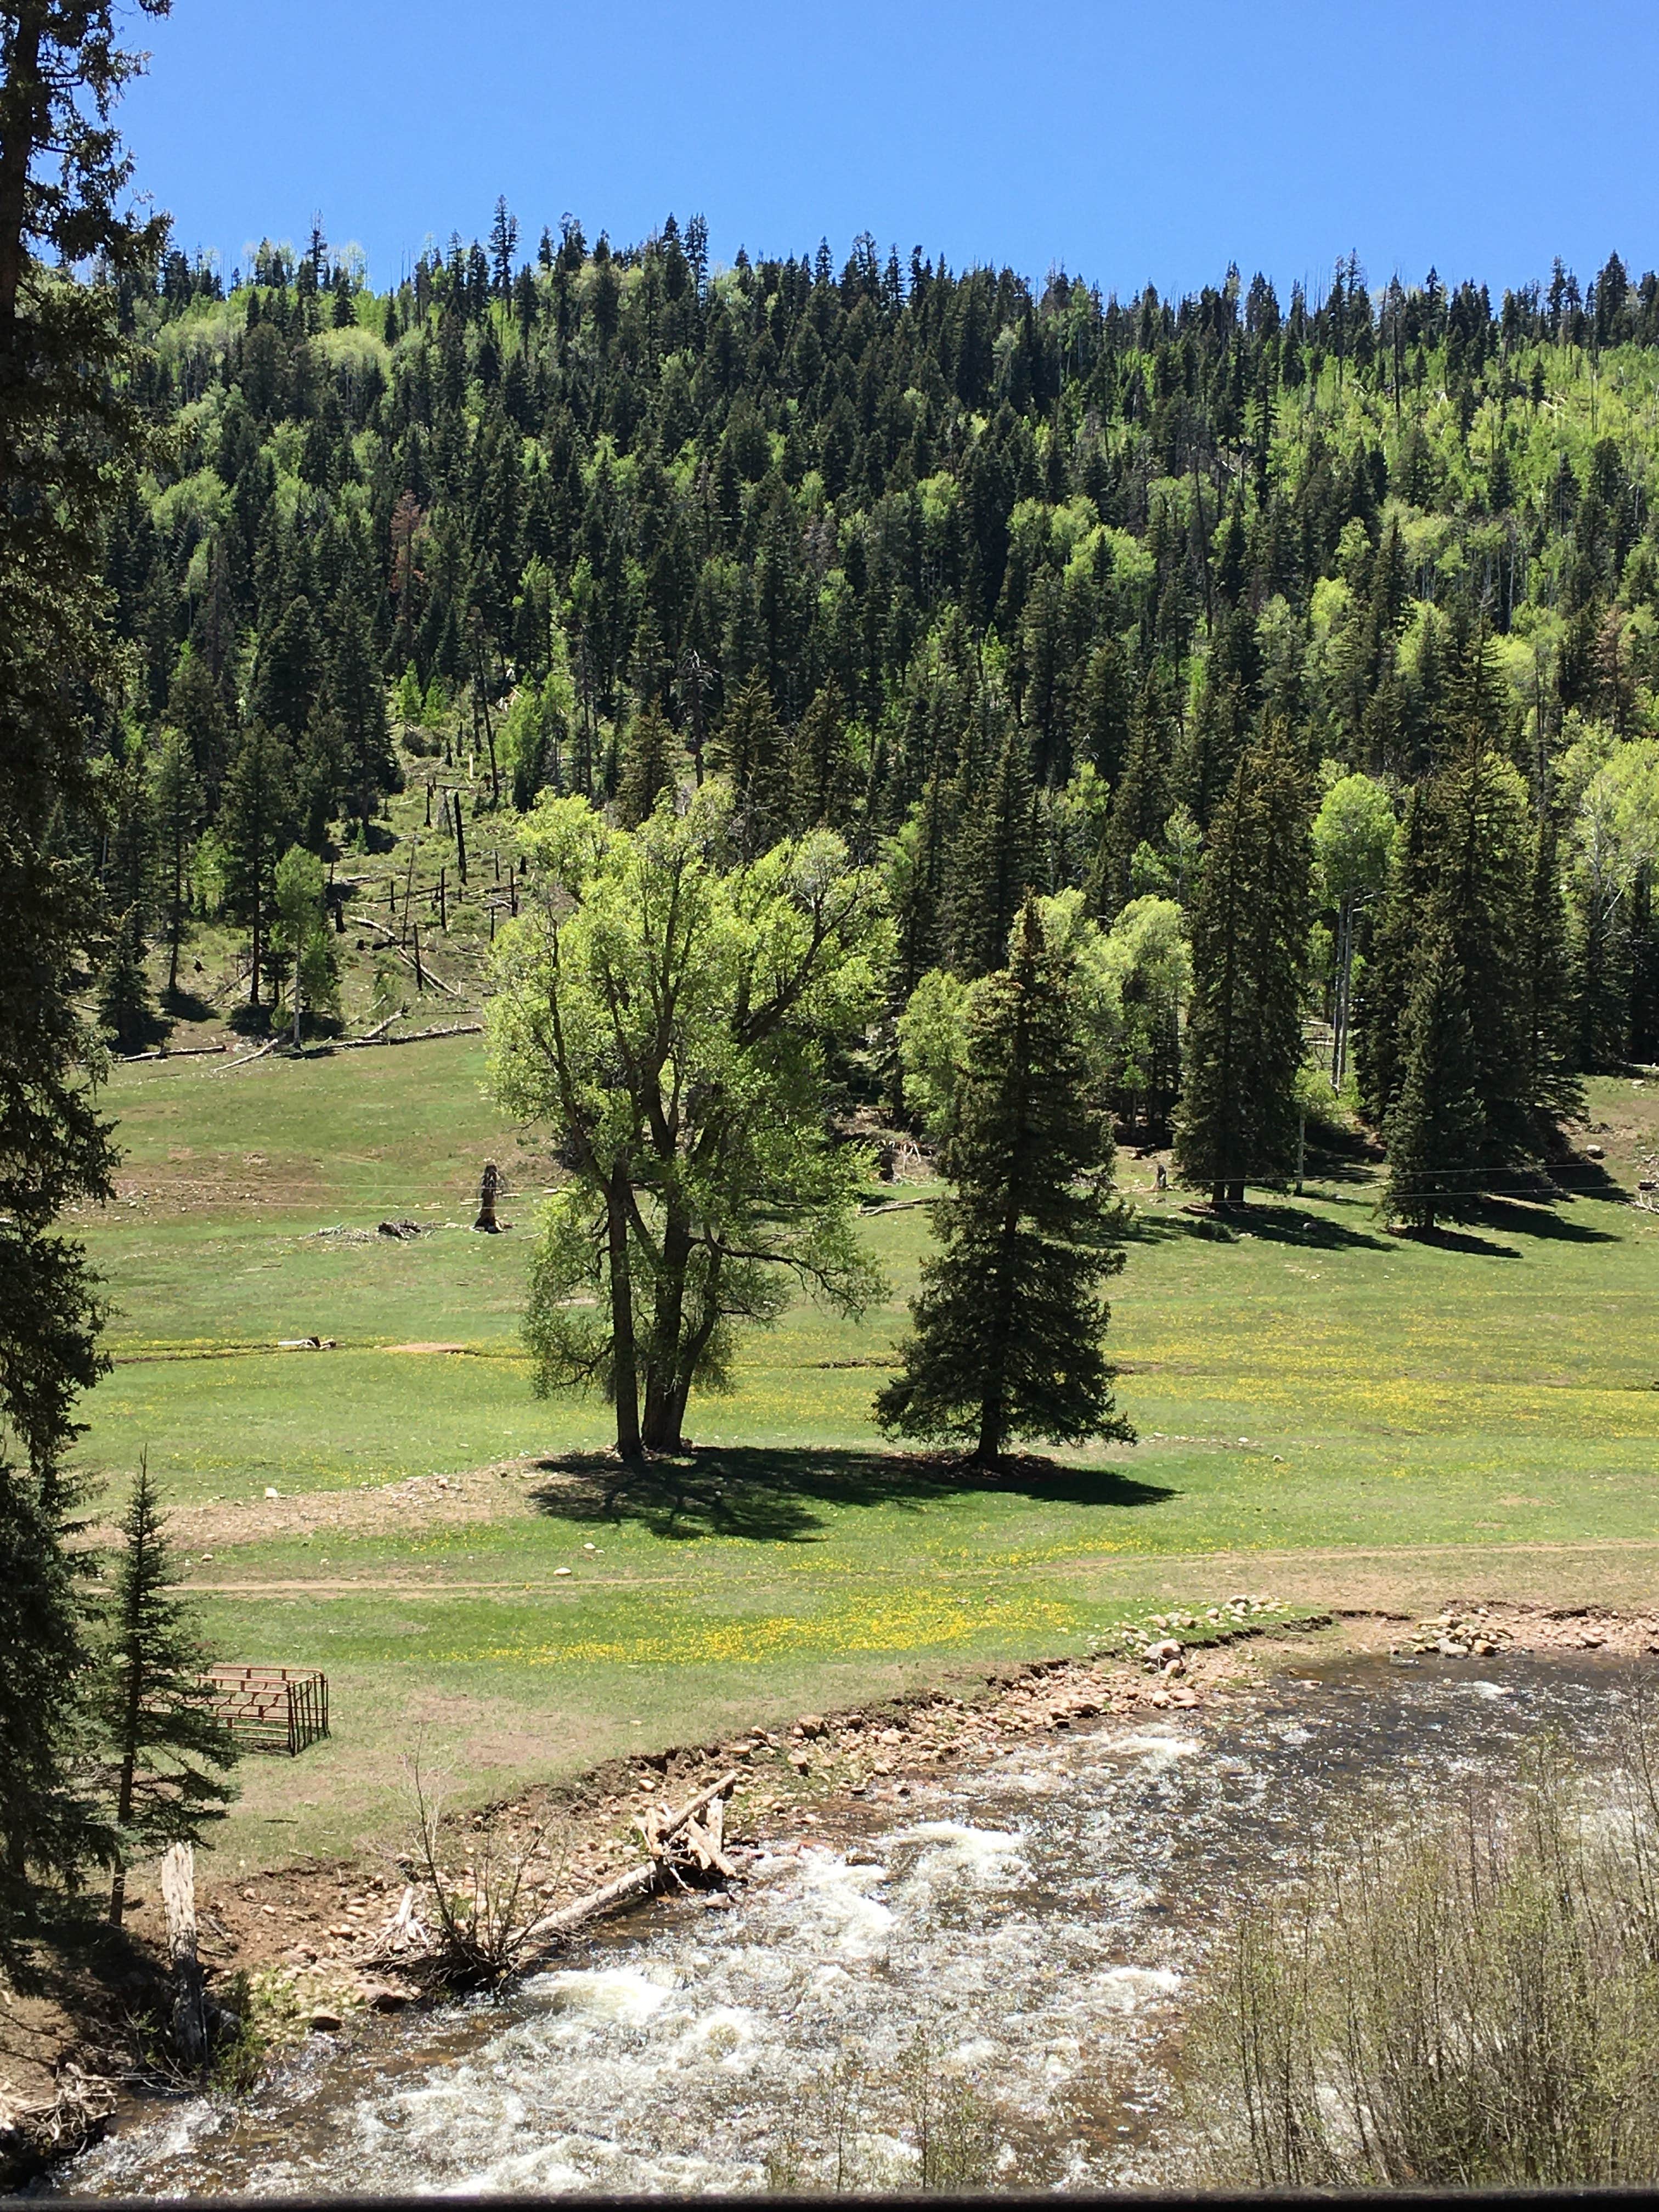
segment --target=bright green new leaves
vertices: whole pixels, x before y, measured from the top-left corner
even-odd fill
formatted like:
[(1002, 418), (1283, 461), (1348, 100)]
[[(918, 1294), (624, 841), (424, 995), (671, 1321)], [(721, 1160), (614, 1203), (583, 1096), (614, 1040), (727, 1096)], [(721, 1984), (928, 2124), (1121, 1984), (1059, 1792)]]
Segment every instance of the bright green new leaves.
[(580, 799), (544, 799), (521, 835), (536, 869), (534, 897), (499, 945), (489, 1049), (495, 1094), (507, 1110), (550, 1125), (572, 1181), (545, 1212), (526, 1328), (543, 1389), (597, 1382), (616, 1401), (619, 1450), (679, 1449), (690, 1389), (721, 1381), (738, 1323), (774, 1320), (797, 1282), (846, 1311), (861, 1310), (878, 1286), (853, 1225), (867, 1164), (860, 1152), (834, 1142), (823, 1112), (824, 1047), (860, 1030), (878, 1008), (891, 934), (873, 875), (850, 868), (840, 838), (820, 830), (730, 867), (730, 798), (712, 783), (678, 816), (666, 798), (635, 832), (611, 829)]
[[(1054, 955), (1067, 963), (1079, 1038), (1092, 1091), (1109, 1093), (1132, 1113), (1148, 1104), (1155, 1113), (1172, 1103), (1180, 1083), (1180, 1018), (1191, 988), (1191, 961), (1182, 909), (1176, 901), (1153, 896), (1133, 899), (1105, 930), (1085, 912), (1084, 895), (1075, 889), (1034, 903), (1045, 942)], [(944, 969), (922, 975), (897, 1026), (906, 1104), (937, 1142), (946, 1134), (969, 1021), (984, 981), (969, 985)]]

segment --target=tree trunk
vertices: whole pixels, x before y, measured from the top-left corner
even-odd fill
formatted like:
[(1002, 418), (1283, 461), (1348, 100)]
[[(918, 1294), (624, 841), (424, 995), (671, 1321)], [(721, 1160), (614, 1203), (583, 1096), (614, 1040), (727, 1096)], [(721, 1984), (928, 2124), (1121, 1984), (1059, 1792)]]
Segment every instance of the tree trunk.
[(627, 1214), (621, 1190), (623, 1170), (617, 1168), (606, 1188), (610, 1286), (612, 1312), (613, 1391), (617, 1424), (617, 1450), (624, 1461), (638, 1462), (642, 1455)]
[(174, 1982), (173, 2015), (174, 2040), (180, 2057), (191, 2068), (201, 2066), (207, 2056), (207, 2024), (204, 1977), (198, 1954), (193, 1846), (183, 1842), (172, 1844), (162, 1856), (160, 1871), (169, 1959)]
[(3, 93), (3, 128), (0, 130), (0, 353), (9, 356), (14, 340), (16, 304), (26, 258), (23, 229), (27, 202), (27, 182), (33, 158), (44, 142), (49, 127), (49, 99), (40, 75), (40, 57), (45, 9), (38, 4), (24, 4), (15, 11), (16, 28), (11, 45), (10, 66)]
[(643, 1437), (645, 1447), (654, 1451), (673, 1451), (680, 1443), (681, 1370), (680, 1352), (684, 1316), (685, 1278), (693, 1244), (689, 1224), (678, 1209), (672, 1209), (664, 1225), (662, 1249), (647, 1370)]

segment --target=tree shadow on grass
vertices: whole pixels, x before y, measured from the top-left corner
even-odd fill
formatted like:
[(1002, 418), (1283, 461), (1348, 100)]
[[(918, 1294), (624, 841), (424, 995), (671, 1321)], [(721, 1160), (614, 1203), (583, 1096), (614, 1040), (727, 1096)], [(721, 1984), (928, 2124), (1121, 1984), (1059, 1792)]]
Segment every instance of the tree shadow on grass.
[(1514, 1260), (1522, 1256), (1518, 1247), (1500, 1243), (1468, 1231), (1437, 1224), (1434, 1229), (1405, 1228), (1391, 1233), (1401, 1242), (1418, 1244), (1434, 1249), (1491, 1258)]
[(1184, 1237), (1202, 1241), (1237, 1243), (1248, 1236), (1321, 1251), (1387, 1249), (1382, 1237), (1319, 1215), (1309, 1214), (1293, 1205), (1235, 1205), (1213, 1212), (1190, 1203), (1167, 1212), (1135, 1212), (1127, 1232), (1128, 1242), (1168, 1242)]
[(1489, 1231), (1575, 1243), (1613, 1244), (1621, 1241), (1618, 1234), (1577, 1220), (1556, 1209), (1565, 1195), (1556, 1192), (1551, 1199), (1541, 1197), (1539, 1202), (1528, 1204), (1496, 1197), (1483, 1200), (1468, 1217), (1472, 1224)]
[(998, 1470), (979, 1470), (959, 1458), (830, 1448), (710, 1447), (630, 1469), (606, 1453), (546, 1458), (537, 1464), (541, 1480), (527, 1492), (532, 1504), (546, 1516), (598, 1526), (631, 1523), (665, 1540), (688, 1540), (711, 1535), (776, 1542), (820, 1540), (834, 1508), (896, 1505), (909, 1510), (971, 1491), (1091, 1507), (1135, 1507), (1164, 1504), (1178, 1494), (1168, 1486), (1141, 1481), (1116, 1467), (1079, 1468), (1034, 1457), (1011, 1460)]

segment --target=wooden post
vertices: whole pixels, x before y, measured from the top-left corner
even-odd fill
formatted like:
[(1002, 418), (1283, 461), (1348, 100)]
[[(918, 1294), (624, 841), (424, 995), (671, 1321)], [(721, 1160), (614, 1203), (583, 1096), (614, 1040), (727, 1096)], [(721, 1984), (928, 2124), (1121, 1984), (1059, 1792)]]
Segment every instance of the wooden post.
[(518, 892), (517, 889), (518, 877), (516, 871), (509, 871), (510, 910), (513, 918), (517, 918), (519, 908)]
[(204, 1978), (198, 1955), (193, 1848), (189, 1843), (177, 1843), (168, 1848), (161, 1860), (160, 1878), (165, 1914), (168, 1956), (174, 1983), (173, 2035), (181, 2057), (191, 2068), (203, 2064), (207, 2053), (207, 2036)]
[(464, 888), (467, 882), (467, 866), (459, 791), (453, 793), (453, 817), (458, 860), (458, 870), (460, 882)]
[(441, 930), (446, 933), (447, 929), (447, 870), (441, 866), (438, 892), (440, 923)]
[(489, 908), (489, 942), (493, 945), (495, 932), (496, 915), (495, 902), (491, 899)]
[(433, 781), (428, 780), (426, 786), (425, 795), (425, 827), (429, 830), (431, 826)]
[(418, 992), (424, 993), (425, 981), (421, 959), (418, 923), (416, 924), (413, 934), (413, 946), (414, 963)]
[(494, 880), (498, 886), (501, 878), (499, 848), (493, 848), (492, 856), (494, 866)]

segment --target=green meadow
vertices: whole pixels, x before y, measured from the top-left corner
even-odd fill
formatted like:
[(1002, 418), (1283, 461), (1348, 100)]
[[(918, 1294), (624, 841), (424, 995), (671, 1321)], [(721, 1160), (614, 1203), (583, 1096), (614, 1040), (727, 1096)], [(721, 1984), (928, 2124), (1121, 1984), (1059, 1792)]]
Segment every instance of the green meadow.
[[(244, 1861), (343, 1848), (392, 1820), (402, 1758), (418, 1745), (473, 1796), (626, 1751), (698, 1740), (994, 1662), (1085, 1649), (1126, 1611), (1260, 1591), (1300, 1602), (1413, 1607), (1458, 1595), (1638, 1602), (1652, 1593), (1659, 1411), (1659, 1218), (1637, 1201), (1659, 1127), (1659, 1081), (1593, 1084), (1589, 1137), (1607, 1155), (1565, 1170), (1570, 1196), (1492, 1203), (1466, 1231), (1430, 1244), (1384, 1234), (1363, 1164), (1315, 1158), (1304, 1198), (1273, 1200), (1227, 1227), (1152, 1192), (1152, 1163), (1120, 1159), (1136, 1215), (1110, 1336), (1135, 1444), (1026, 1463), (992, 1485), (884, 1447), (868, 1416), (928, 1235), (920, 1189), (873, 1190), (866, 1233), (890, 1277), (890, 1299), (856, 1324), (802, 1304), (744, 1348), (733, 1394), (696, 1407), (696, 1459), (617, 1490), (602, 1404), (535, 1400), (516, 1335), (531, 1223), (550, 1165), (485, 1099), (479, 1038), (229, 1066), (210, 1060), (122, 1066), (106, 1093), (128, 1152), (117, 1205), (81, 1224), (110, 1288), (113, 1370), (88, 1400), (82, 1464), (110, 1491), (144, 1450), (166, 1485), (212, 1640), (224, 1657), (324, 1665), (331, 1678), (334, 1736), (298, 1761), (249, 1762), (227, 1848)], [(471, 1232), (479, 1171), (493, 1158), (507, 1174), (506, 1235)], [(423, 1225), (412, 1238), (375, 1234), (382, 1218)], [(336, 1340), (319, 1353), (276, 1348), (311, 1334)]]

